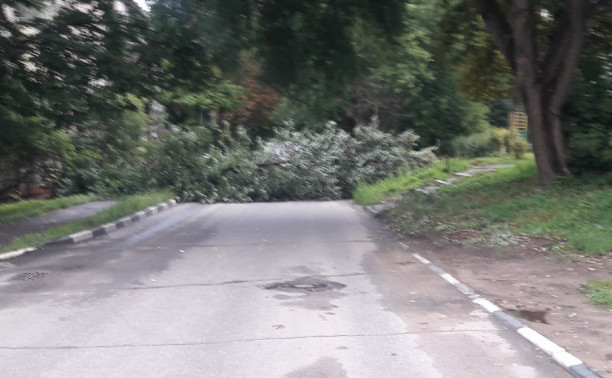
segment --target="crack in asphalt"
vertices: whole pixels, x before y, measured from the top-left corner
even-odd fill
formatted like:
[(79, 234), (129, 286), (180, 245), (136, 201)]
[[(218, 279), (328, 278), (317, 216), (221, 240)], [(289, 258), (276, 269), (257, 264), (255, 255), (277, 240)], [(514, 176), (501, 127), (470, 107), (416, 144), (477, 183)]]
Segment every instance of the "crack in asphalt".
[(17, 351), (36, 350), (72, 350), (133, 348), (182, 347), (231, 344), (256, 342), (265, 341), (275, 341), (296, 340), (319, 339), (348, 338), (383, 337), (408, 336), (416, 336), (426, 334), (448, 334), (476, 332), (497, 333), (497, 330), (485, 329), (463, 329), (459, 330), (443, 330), (421, 331), (371, 334), (346, 334), (324, 335), (308, 335), (302, 336), (280, 337), (249, 338), (232, 340), (173, 343), (125, 344), (81, 346), (76, 345), (56, 346), (24, 346), (20, 347), (0, 346), (0, 350), (13, 350)]
[[(329, 278), (348, 277), (363, 276), (368, 275), (368, 273), (362, 272), (355, 272), (355, 273), (321, 275), (310, 275), (294, 277), (269, 278), (265, 279), (241, 280), (235, 280), (212, 283), (191, 283), (168, 285), (160, 285), (140, 287), (139, 286), (120, 288), (104, 288), (96, 290), (59, 291), (55, 292), (47, 292), (31, 293), (31, 295), (46, 296), (72, 294), (85, 294), (105, 292), (137, 291), (142, 290), (150, 290), (167, 289), (187, 287), (209, 287), (226, 286), (253, 283), (260, 283), (282, 281), (290, 281), (298, 279), (311, 278)], [(22, 293), (5, 293), (2, 295), (22, 295)]]
[[(296, 243), (295, 241), (281, 242), (271, 242), (263, 239), (260, 243), (255, 243), (211, 244), (202, 243), (180, 244), (179, 247), (183, 249), (195, 247), (202, 248), (229, 247), (238, 247), (251, 246), (256, 247), (260, 246), (297, 245), (295, 244), (306, 245), (316, 245), (321, 244), (325, 245), (334, 244), (344, 244), (367, 243), (373, 243), (374, 239), (366, 239), (362, 240), (337, 240), (314, 242), (302, 242)], [(160, 248), (177, 248), (177, 244), (172, 244), (166, 245), (162, 243), (154, 246), (144, 246), (136, 247), (137, 250), (154, 250)]]
[(311, 275), (295, 277), (288, 277), (264, 279), (246, 280), (238, 280), (226, 281), (218, 283), (205, 283), (187, 284), (165, 285), (142, 287), (120, 288), (113, 291), (149, 290), (184, 287), (196, 287), (236, 285), (247, 283), (259, 283), (275, 281), (290, 281), (298, 279), (311, 278), (327, 278), (344, 277), (363, 276), (368, 274), (364, 272), (359, 272), (357, 273), (353, 273), (329, 275)]

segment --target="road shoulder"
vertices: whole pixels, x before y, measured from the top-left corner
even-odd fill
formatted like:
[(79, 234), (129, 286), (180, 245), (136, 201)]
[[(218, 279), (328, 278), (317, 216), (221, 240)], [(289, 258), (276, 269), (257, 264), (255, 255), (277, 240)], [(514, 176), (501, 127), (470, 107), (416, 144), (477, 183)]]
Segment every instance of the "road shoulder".
[[(612, 268), (612, 256), (608, 255), (597, 259), (580, 256), (562, 256), (538, 251), (536, 247), (510, 247), (502, 249), (485, 246), (463, 246), (431, 235), (427, 237), (403, 237), (404, 241), (416, 252), (480, 295), (487, 298), (507, 315), (495, 316), (505, 322), (518, 322), (524, 324), (551, 340), (567, 352), (574, 355), (594, 370), (606, 376), (612, 375), (612, 330), (609, 326), (611, 311), (595, 307), (587, 302), (586, 296), (579, 290), (580, 284), (592, 279), (608, 278)], [(581, 378), (596, 376), (581, 368), (579, 373), (571, 373)]]
[[(108, 234), (114, 231), (128, 226), (134, 223), (165, 210), (176, 205), (176, 200), (172, 199), (147, 208), (112, 222), (90, 229), (74, 233), (62, 238), (34, 246), (7, 252), (0, 254), (0, 261), (9, 259), (50, 246), (75, 244)], [(101, 209), (94, 212), (95, 213), (100, 211)]]

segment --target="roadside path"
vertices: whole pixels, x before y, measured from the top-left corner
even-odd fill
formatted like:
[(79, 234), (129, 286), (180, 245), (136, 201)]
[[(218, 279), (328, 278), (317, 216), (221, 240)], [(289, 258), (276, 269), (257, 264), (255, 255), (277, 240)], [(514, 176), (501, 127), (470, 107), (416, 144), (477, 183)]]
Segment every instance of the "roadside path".
[(78, 220), (86, 218), (110, 207), (116, 203), (116, 201), (93, 201), (91, 202), (53, 211), (13, 223), (4, 225), (0, 225), (0, 248), (10, 244), (14, 239), (25, 235), (31, 233), (41, 232), (51, 228), (59, 226)]

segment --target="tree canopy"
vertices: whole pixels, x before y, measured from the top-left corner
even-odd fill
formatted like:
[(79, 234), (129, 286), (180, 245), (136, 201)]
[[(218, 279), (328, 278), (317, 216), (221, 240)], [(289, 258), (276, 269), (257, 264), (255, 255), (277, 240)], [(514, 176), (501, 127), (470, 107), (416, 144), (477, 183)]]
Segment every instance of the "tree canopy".
[[(286, 177), (274, 170), (269, 157), (257, 163), (257, 155), (271, 146), (284, 146), (290, 136), (303, 140), (293, 146), (318, 155), (319, 134), (340, 140), (352, 138), (343, 148), (356, 148), (362, 136), (383, 140), (411, 131), (420, 137), (407, 142), (406, 149), (436, 146), (439, 155), (457, 154), (455, 138), (472, 134), (492, 135), (490, 125), (506, 127), (509, 108), (525, 106), (530, 122), (530, 134), (542, 184), (570, 171), (610, 170), (609, 121), (611, 11), (609, 2), (522, 0), (418, 0), (406, 1), (340, 0), (292, 1), (281, 0), (157, 0), (149, 2), (150, 9), (142, 10), (133, 0), (52, 3), (36, 0), (3, 0), (0, 16), (0, 191), (33, 180), (43, 181), (56, 192), (103, 191), (130, 192), (143, 187), (172, 186), (189, 197), (203, 199), (272, 198), (253, 189), (258, 177)], [(345, 196), (355, 180), (349, 180), (338, 159), (321, 159), (335, 166), (328, 171), (344, 172), (333, 180), (313, 178), (313, 182), (340, 182), (338, 192)], [(363, 142), (375, 150), (385, 149), (383, 144)], [(178, 168), (190, 172), (189, 177), (174, 174)], [(384, 169), (389, 174), (398, 167), (393, 164)], [(384, 160), (382, 150), (372, 154)]]
[(582, 52), (585, 37), (588, 33), (588, 22), (598, 11), (610, 2), (602, 1), (568, 0), (564, 2), (527, 0), (503, 1), (476, 0), (476, 6), (493, 38), (504, 56), (511, 70), (529, 118), (529, 128), (541, 182), (548, 185), (556, 176), (569, 174), (569, 167), (566, 160), (566, 147), (562, 127), (561, 113), (571, 88)]

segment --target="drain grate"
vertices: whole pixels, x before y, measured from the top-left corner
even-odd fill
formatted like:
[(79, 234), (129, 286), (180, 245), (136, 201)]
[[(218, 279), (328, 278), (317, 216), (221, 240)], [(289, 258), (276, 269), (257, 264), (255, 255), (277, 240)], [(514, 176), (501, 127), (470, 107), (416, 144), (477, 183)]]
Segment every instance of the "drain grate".
[(11, 281), (28, 281), (39, 280), (44, 278), (50, 274), (47, 272), (25, 272), (16, 275), (9, 279)]

